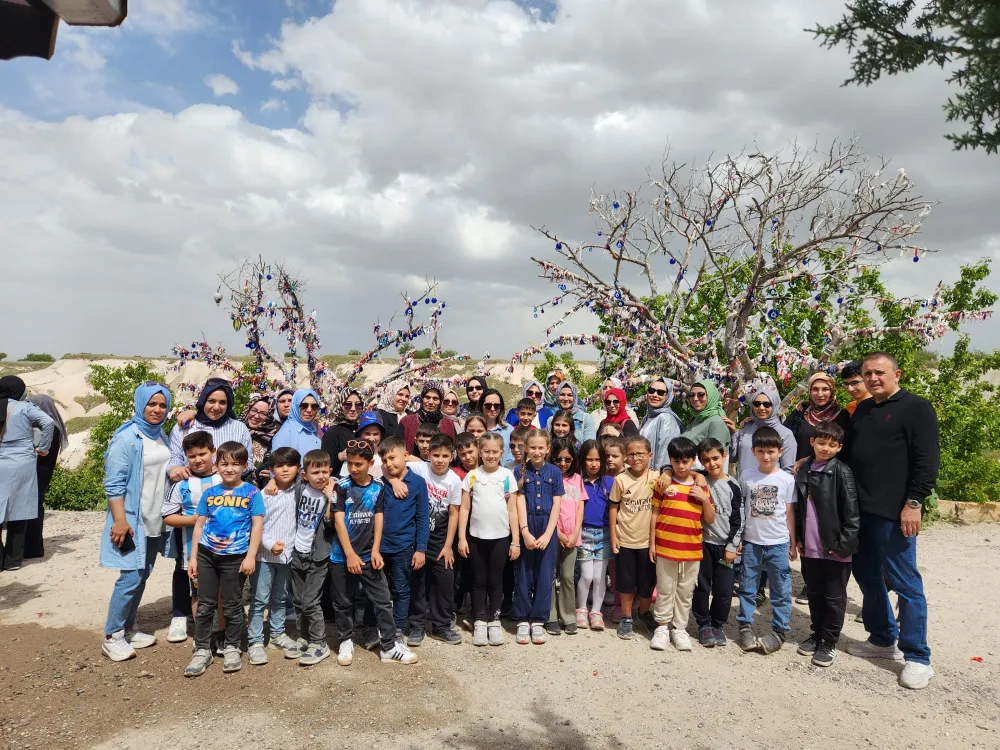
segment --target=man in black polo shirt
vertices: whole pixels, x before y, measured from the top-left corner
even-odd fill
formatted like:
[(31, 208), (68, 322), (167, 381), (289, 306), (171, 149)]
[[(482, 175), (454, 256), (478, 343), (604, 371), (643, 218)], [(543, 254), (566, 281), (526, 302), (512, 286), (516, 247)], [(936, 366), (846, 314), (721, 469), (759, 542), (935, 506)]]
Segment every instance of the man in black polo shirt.
[[(860, 546), (853, 558), (854, 573), (863, 593), (862, 616), (870, 640), (847, 649), (854, 656), (906, 661), (898, 683), (910, 689), (923, 689), (934, 675), (927, 643), (927, 605), (916, 559), (916, 537), (920, 530), (923, 506), (935, 484), (940, 461), (937, 415), (929, 402), (899, 387), (900, 370), (894, 356), (881, 352), (868, 355), (863, 361), (862, 376), (871, 397), (858, 404), (849, 428), (848, 461), (856, 479), (861, 513)], [(894, 589), (899, 599), (899, 623), (893, 615), (887, 592)]]

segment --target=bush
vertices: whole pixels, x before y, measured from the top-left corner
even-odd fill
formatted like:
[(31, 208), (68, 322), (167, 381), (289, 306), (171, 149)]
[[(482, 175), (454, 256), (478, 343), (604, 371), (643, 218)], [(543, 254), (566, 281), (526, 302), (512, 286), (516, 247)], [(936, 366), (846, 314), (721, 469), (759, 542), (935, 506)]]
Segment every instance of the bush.
[(79, 467), (72, 469), (61, 466), (57, 466), (52, 478), (45, 502), (46, 507), (54, 510), (89, 511), (106, 509), (106, 498), (103, 487), (103, 466), (88, 457)]
[(7, 353), (4, 352), (0, 352), (0, 361), (4, 360), (8, 356)]
[(54, 362), (55, 360), (52, 355), (45, 353), (29, 353), (21, 360), (27, 362)]
[(431, 350), (428, 346), (428, 348), (419, 349), (413, 351), (413, 355), (415, 359), (431, 359)]
[(361, 351), (357, 349), (351, 349), (347, 352), (348, 356), (359, 356), (361, 355)]
[(410, 343), (404, 343), (398, 347), (398, 351), (400, 355), (404, 355), (410, 351), (414, 349), (414, 345)]

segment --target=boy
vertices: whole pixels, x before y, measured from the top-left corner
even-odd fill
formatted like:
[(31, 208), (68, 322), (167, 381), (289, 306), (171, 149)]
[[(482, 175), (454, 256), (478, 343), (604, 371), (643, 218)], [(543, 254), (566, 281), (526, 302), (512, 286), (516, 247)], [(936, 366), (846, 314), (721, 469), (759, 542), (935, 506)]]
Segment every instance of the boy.
[(743, 502), (739, 484), (725, 473), (728, 458), (723, 444), (714, 438), (707, 437), (698, 445), (698, 457), (704, 468), (712, 502), (715, 508), (715, 521), (710, 523), (706, 517), (702, 524), (702, 558), (692, 604), (692, 611), (699, 629), (699, 641), (703, 647), (725, 646), (727, 642), (723, 628), (728, 620), (735, 582), (734, 561), (741, 542), (743, 519)]
[(294, 484), (295, 508), (295, 529), (290, 562), (292, 593), (297, 619), (298, 643), (288, 638), (276, 643), (272, 637), (271, 645), (284, 650), (285, 657), (291, 659), (299, 658), (299, 666), (310, 666), (318, 663), (329, 656), (322, 605), (322, 595), (327, 576), (334, 524), (326, 522), (334, 486), (330, 476), (332, 464), (329, 454), (321, 448), (307, 451), (302, 460), (304, 480)]
[[(379, 444), (386, 434), (386, 430), (381, 415), (376, 411), (369, 411), (361, 414), (355, 434), (356, 438), (372, 443), (373, 450), (377, 451)], [(380, 455), (376, 452), (373, 465), (370, 474), (374, 479), (382, 479), (382, 465)], [(345, 464), (341, 466), (340, 477), (347, 477), (349, 472)]]
[(436, 424), (430, 423), (421, 423), (418, 427), (414, 443), (419, 461), (429, 461), (429, 447), (431, 439), (440, 432)]
[[(761, 427), (753, 434), (752, 449), (758, 465), (744, 470), (739, 478), (745, 505), (742, 558), (744, 570), (744, 581), (739, 591), (740, 609), (737, 619), (739, 627), (739, 645), (745, 652), (759, 648), (767, 655), (780, 649), (790, 628), (791, 602), (791, 579), (789, 561), (797, 558), (795, 530), (795, 480), (790, 474), (780, 469), (778, 462), (784, 447), (780, 433), (769, 427)], [(755, 596), (762, 570), (767, 572), (772, 610), (772, 632), (758, 639), (752, 629), (753, 614), (756, 608)]]
[[(389, 437), (379, 445), (386, 482), (383, 491), (383, 533), (380, 549), (384, 562), (392, 600), (392, 615), (398, 634), (402, 637), (411, 608), (411, 575), (425, 566), (428, 535), (428, 485), (417, 472), (409, 470), (406, 459), (405, 441), (398, 437)], [(411, 639), (410, 645), (419, 645), (423, 638)]]
[(191, 553), (191, 543), (196, 519), (195, 510), (205, 489), (217, 483), (218, 479), (215, 466), (215, 450), (211, 432), (195, 432), (185, 436), (182, 442), (182, 449), (192, 476), (173, 485), (162, 510), (165, 525), (172, 528), (170, 537), (175, 564), (172, 585), (172, 617), (167, 638), (169, 643), (181, 643), (187, 640), (188, 619), (192, 618), (197, 606), (197, 588), (187, 573), (187, 562)]
[(858, 547), (860, 514), (853, 473), (850, 468), (836, 457), (842, 447), (844, 430), (833, 421), (822, 421), (814, 427), (815, 434), (810, 440), (815, 455), (810, 465), (801, 467), (795, 478), (797, 500), (804, 505), (804, 512), (797, 514), (795, 529), (808, 596), (812, 635), (797, 648), (800, 655), (812, 655), (812, 663), (823, 668), (832, 665), (844, 620), (847, 598), (846, 592), (851, 570), (851, 560)]
[(512, 431), (509, 442), (510, 449), (513, 459), (503, 466), (512, 472), (523, 463), (526, 440), (532, 428), (518, 427)]
[[(624, 471), (626, 447), (625, 440), (620, 437), (601, 438), (600, 442), (605, 449), (607, 475), (613, 478)], [(621, 620), (621, 600), (616, 583), (616, 568), (615, 559), (610, 559), (608, 569), (614, 603), (614, 608), (612, 616), (612, 623), (619, 624)]]
[(656, 624), (650, 611), (651, 598), (655, 579), (655, 568), (649, 555), (652, 494), (660, 472), (649, 468), (650, 442), (642, 437), (633, 437), (626, 442), (626, 458), (629, 468), (616, 476), (610, 495), (609, 521), (612, 550), (615, 556), (617, 591), (620, 595), (622, 616), (616, 632), (620, 638), (629, 639), (633, 636), (632, 603), (635, 596), (639, 597), (639, 617), (651, 632), (656, 629)]
[(430, 463), (410, 464), (410, 469), (425, 480), (429, 501), (429, 530), (427, 546), (427, 565), (418, 569), (415, 565), (411, 581), (413, 594), (410, 605), (408, 646), (420, 645), (427, 629), (433, 638), (455, 646), (463, 641), (461, 635), (452, 624), (454, 609), (454, 545), (457, 534), (459, 512), (461, 504), (461, 479), (449, 468), (454, 456), (454, 443), (450, 436), (440, 434), (433, 437), (429, 447)]
[(691, 651), (691, 644), (686, 629), (693, 594), (702, 556), (702, 523), (713, 523), (716, 515), (704, 477), (692, 471), (698, 453), (696, 445), (688, 438), (676, 437), (668, 445), (670, 468), (662, 472), (652, 497), (649, 533), (651, 541), (649, 559), (655, 564), (657, 597), (654, 609), (654, 617), (657, 625), (650, 643), (650, 649), (665, 651), (668, 639), (678, 651)]
[(537, 406), (533, 399), (529, 398), (524, 398), (519, 400), (516, 406), (517, 410), (518, 423), (518, 427), (529, 429), (534, 427), (533, 423), (536, 416)]
[(477, 440), (472, 433), (462, 432), (457, 437), (455, 443), (456, 450), (458, 457), (458, 464), (452, 468), (461, 481), (470, 472), (479, 465), (479, 453)]
[(212, 661), (212, 654), (209, 649), (213, 618), (218, 597), (221, 591), (223, 613), (226, 621), (223, 672), (234, 672), (241, 669), (242, 663), (239, 645), (243, 626), (242, 590), (247, 576), (254, 574), (256, 556), (261, 540), (265, 507), (260, 490), (240, 478), (246, 473), (249, 455), (246, 446), (229, 440), (217, 449), (216, 464), (221, 482), (204, 491), (196, 509), (197, 518), (192, 538), (192, 550), (188, 566), (188, 575), (198, 584), (199, 596), (195, 628), (195, 652), (183, 675), (189, 677), (201, 676)]
[(363, 581), (364, 593), (375, 610), (381, 643), (381, 658), (383, 662), (415, 663), (418, 659), (403, 643), (396, 640), (396, 629), (392, 614), (388, 585), (383, 571), (384, 563), (380, 553), (383, 519), (382, 483), (372, 479), (369, 473), (374, 453), (370, 443), (358, 439), (345, 450), (350, 477), (337, 481), (327, 517), (333, 521), (337, 533), (330, 550), (329, 576), (331, 593), (340, 642), (337, 662), (344, 667), (353, 662), (354, 596), (359, 581)]
[(302, 458), (296, 449), (283, 447), (274, 450), (270, 458), (271, 476), (277, 487), (277, 492), (272, 495), (264, 495), (265, 515), (260, 548), (257, 555), (257, 567), (251, 579), (251, 601), (248, 625), (248, 662), (255, 666), (268, 664), (268, 658), (264, 646), (263, 620), (265, 607), (269, 610), (270, 641), (273, 648), (283, 648), (290, 639), (284, 634), (285, 618), (285, 600), (289, 582), (291, 553), (296, 529), (296, 499), (293, 484), (298, 474)]
[(862, 375), (863, 364), (861, 360), (854, 360), (845, 365), (841, 372), (841, 377), (845, 387), (852, 399), (853, 400), (844, 407), (852, 417), (858, 405), (866, 399), (871, 397), (865, 385)]

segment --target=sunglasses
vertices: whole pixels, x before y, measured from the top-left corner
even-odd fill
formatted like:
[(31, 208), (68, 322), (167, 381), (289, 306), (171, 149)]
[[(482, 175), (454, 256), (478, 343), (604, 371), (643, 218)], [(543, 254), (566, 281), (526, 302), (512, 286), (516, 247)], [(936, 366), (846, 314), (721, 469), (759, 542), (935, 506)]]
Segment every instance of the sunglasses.
[(552, 460), (554, 464), (571, 464), (574, 460), (570, 457), (557, 457)]
[(542, 396), (542, 392), (537, 390), (529, 390), (526, 395), (529, 397), (533, 398), (540, 397)]
[(317, 404), (306, 404), (304, 403), (299, 406), (300, 411), (317, 411), (319, 408)]
[(700, 400), (707, 399), (707, 392), (694, 392), (689, 395), (690, 400)]
[(161, 386), (165, 387), (163, 383), (159, 381), (154, 381), (150, 380), (148, 381), (144, 381), (141, 385), (144, 387)]
[(604, 401), (605, 406), (610, 406), (614, 405), (616, 406), (620, 404), (620, 401), (616, 399), (608, 399)]
[(467, 391), (482, 391), (484, 387), (477, 385), (469, 385), (471, 386), (467, 386)]
[(501, 405), (499, 403), (495, 403), (491, 402), (483, 405), (483, 409), (492, 411), (494, 410), (498, 411), (501, 409)]
[(650, 387), (647, 392), (648, 394), (652, 394), (660, 396), (666, 396), (668, 392), (666, 389), (662, 389), (658, 388)]
[(445, 399), (443, 402), (444, 405), (452, 406), (456, 406), (459, 404), (458, 400), (452, 399)]
[(362, 406), (361, 402), (345, 402), (344, 407), (345, 409), (356, 410), (361, 408)]
[(771, 408), (772, 404), (770, 401), (754, 401), (751, 405), (755, 408)]

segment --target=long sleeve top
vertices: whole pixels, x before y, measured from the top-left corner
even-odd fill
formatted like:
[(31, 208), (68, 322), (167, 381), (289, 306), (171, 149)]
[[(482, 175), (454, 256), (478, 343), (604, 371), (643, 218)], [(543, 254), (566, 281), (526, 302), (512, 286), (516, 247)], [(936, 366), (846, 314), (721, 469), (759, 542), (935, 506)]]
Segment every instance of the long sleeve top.
[(247, 425), (237, 419), (230, 419), (218, 427), (213, 427), (202, 424), (194, 419), (186, 428), (176, 424), (170, 434), (170, 452), (171, 456), (167, 466), (168, 471), (177, 466), (186, 466), (187, 462), (182, 447), (184, 437), (193, 432), (206, 432), (212, 435), (214, 446), (217, 450), (222, 443), (230, 441), (242, 443), (246, 448), (249, 456), (253, 456), (253, 448), (251, 436)]

